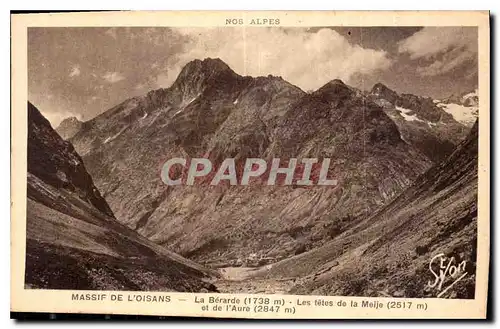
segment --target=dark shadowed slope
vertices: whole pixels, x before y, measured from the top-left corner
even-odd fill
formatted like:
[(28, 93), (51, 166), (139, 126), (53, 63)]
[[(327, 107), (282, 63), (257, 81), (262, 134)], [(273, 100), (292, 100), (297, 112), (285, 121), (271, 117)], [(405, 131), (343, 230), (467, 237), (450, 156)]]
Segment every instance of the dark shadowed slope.
[(25, 282), (28, 287), (54, 289), (82, 289), (188, 291), (215, 290), (212, 285), (204, 282), (203, 278), (208, 278), (214, 274), (200, 266), (154, 244), (116, 221), (112, 211), (95, 186), (80, 157), (69, 142), (64, 141), (51, 127), (49, 123), (32, 104), (28, 102), (28, 144), (27, 229), (26, 273)]
[[(445, 267), (453, 256), (456, 264), (463, 262), (464, 269), (460, 274), (467, 273), (463, 278), (440, 297), (447, 298), (474, 298), (477, 232), (477, 213), (478, 127), (477, 120), (469, 135), (446, 160), (434, 166), (414, 182), (409, 188), (390, 204), (383, 208), (374, 215), (351, 228), (322, 247), (275, 264), (271, 269), (258, 271), (256, 276), (270, 278), (297, 277), (292, 293), (302, 294), (329, 295), (430, 297), (438, 295), (458, 277), (447, 275), (441, 290), (429, 287), (428, 282), (433, 282), (435, 277), (429, 269), (429, 263), (434, 256), (442, 253), (446, 257)], [(435, 262), (433, 266), (435, 273), (439, 271)]]

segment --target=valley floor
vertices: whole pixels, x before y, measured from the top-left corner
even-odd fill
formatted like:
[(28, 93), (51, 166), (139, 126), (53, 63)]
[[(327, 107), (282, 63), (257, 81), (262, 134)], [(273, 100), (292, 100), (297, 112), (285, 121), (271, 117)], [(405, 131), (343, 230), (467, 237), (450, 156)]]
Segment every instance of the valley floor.
[(221, 275), (220, 279), (213, 283), (221, 293), (233, 293), (256, 294), (268, 293), (269, 294), (286, 294), (294, 284), (294, 279), (256, 278), (251, 276), (252, 272), (259, 270), (261, 268), (243, 267), (228, 267), (224, 268), (220, 268), (219, 271)]

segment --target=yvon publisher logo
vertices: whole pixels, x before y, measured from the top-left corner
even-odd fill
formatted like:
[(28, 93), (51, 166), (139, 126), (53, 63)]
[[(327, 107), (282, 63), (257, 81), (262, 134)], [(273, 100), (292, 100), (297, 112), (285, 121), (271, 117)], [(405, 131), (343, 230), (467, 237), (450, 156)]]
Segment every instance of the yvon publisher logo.
[(447, 257), (443, 252), (434, 256), (429, 263), (429, 269), (434, 279), (428, 282), (428, 286), (433, 289), (437, 290), (437, 298), (442, 297), (468, 275), (466, 268), (467, 264), (465, 260), (460, 262), (455, 259), (455, 257)]

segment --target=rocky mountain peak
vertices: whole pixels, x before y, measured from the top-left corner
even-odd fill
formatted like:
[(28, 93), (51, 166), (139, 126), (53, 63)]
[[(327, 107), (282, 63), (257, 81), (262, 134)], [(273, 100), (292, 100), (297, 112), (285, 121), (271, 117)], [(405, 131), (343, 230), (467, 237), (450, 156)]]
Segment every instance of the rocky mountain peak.
[[(328, 82), (318, 90), (307, 94), (280, 78), (270, 75), (252, 78), (239, 76), (220, 60), (206, 59), (191, 62), (185, 66), (172, 87), (149, 94), (147, 102), (128, 102), (108, 111), (120, 113), (120, 120), (110, 116), (101, 118), (93, 128), (76, 135), (72, 142), (84, 156), (85, 162), (99, 187), (122, 223), (166, 246), (199, 261), (212, 260), (244, 243), (232, 261), (256, 250), (266, 255), (273, 251), (255, 241), (271, 230), (287, 236), (277, 244), (288, 242), (287, 227), (293, 230), (297, 223), (294, 209), (314, 207), (305, 191), (297, 190), (301, 197), (290, 207), (289, 191), (280, 187), (273, 191), (273, 204), (268, 206), (269, 195), (261, 194), (261, 189), (250, 189), (241, 199), (263, 207), (240, 207), (234, 203), (239, 193), (238, 189), (219, 190), (202, 187), (202, 194), (196, 195), (189, 189), (166, 190), (158, 174), (158, 159), (205, 156), (216, 164), (227, 158), (332, 158), (329, 174), (340, 182), (336, 190), (326, 189), (321, 192), (325, 201), (324, 217), (304, 215), (320, 232), (323, 219), (331, 213), (336, 213), (329, 221), (363, 213), (393, 198), (431, 165), (431, 157), (427, 153), (443, 154), (439, 138), (427, 135), (442, 128), (421, 114), (425, 102), (408, 96), (400, 96), (386, 108), (377, 104), (377, 95), (367, 95), (337, 79)], [(181, 223), (195, 223), (197, 230), (188, 237), (182, 235), (188, 227)], [(213, 252), (196, 253), (222, 239), (226, 242), (221, 246), (213, 246)], [(262, 220), (262, 225), (247, 226), (246, 219)], [(378, 89), (389, 96), (395, 93), (381, 84)], [(319, 232), (311, 242), (329, 238)], [(248, 239), (242, 237), (242, 232), (252, 232)], [(180, 200), (195, 200), (187, 206)], [(288, 255), (291, 251), (280, 250), (281, 255)], [(283, 219), (280, 213), (291, 214)], [(388, 178), (387, 171), (395, 173)]]
[(337, 84), (341, 85), (345, 85), (345, 83), (340, 79), (334, 79), (330, 81), (329, 84), (337, 85)]
[(219, 58), (211, 58), (209, 57), (202, 60), (194, 60), (200, 62), (201, 62), (202, 66), (217, 68), (221, 70), (231, 70), (229, 66), (223, 61)]
[(372, 95), (374, 95), (384, 99), (392, 103), (396, 100), (398, 96), (396, 92), (389, 88), (385, 85), (379, 82), (374, 85), (370, 93)]
[(478, 116), (479, 106), (478, 89), (469, 91), (458, 94), (453, 94), (446, 98), (441, 100), (433, 100), (434, 104), (446, 112), (452, 115), (455, 120), (468, 127), (472, 127)]
[(212, 86), (219, 85), (223, 86), (233, 84), (240, 76), (233, 71), (228, 65), (218, 58), (207, 58), (203, 60), (196, 59), (185, 65), (172, 86), (173, 89), (181, 92), (184, 97), (195, 97), (206, 89)]
[(60, 125), (63, 124), (68, 124), (82, 122), (79, 119), (73, 116), (71, 117), (69, 117), (63, 120)]
[(77, 118), (73, 116), (63, 120), (55, 130), (56, 130), (63, 139), (68, 139), (72, 137), (81, 129), (83, 122), (81, 121)]
[(203, 60), (196, 59), (186, 64), (181, 71), (178, 77), (178, 80), (190, 75), (194, 75), (211, 76), (216, 75), (222, 73), (231, 73), (235, 74), (233, 70), (224, 62), (218, 58), (206, 58)]
[(313, 95), (318, 96), (324, 100), (330, 102), (335, 100), (346, 99), (351, 98), (355, 92), (352, 88), (345, 84), (341, 79), (335, 79), (330, 81), (323, 86), (315, 92), (314, 91)]

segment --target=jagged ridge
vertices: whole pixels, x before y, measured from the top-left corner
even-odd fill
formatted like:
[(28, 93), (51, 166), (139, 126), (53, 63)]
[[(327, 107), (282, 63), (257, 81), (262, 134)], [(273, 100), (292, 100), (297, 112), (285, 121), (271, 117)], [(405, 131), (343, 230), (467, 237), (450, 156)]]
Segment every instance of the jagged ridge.
[(469, 128), (456, 121), (453, 116), (446, 112), (435, 103), (433, 99), (409, 94), (398, 94), (382, 83), (376, 83), (368, 94), (368, 98), (383, 108), (386, 113), (396, 124), (403, 140), (416, 148), (430, 160), (436, 163), (441, 161), (451, 154), (459, 142), (467, 135)]

